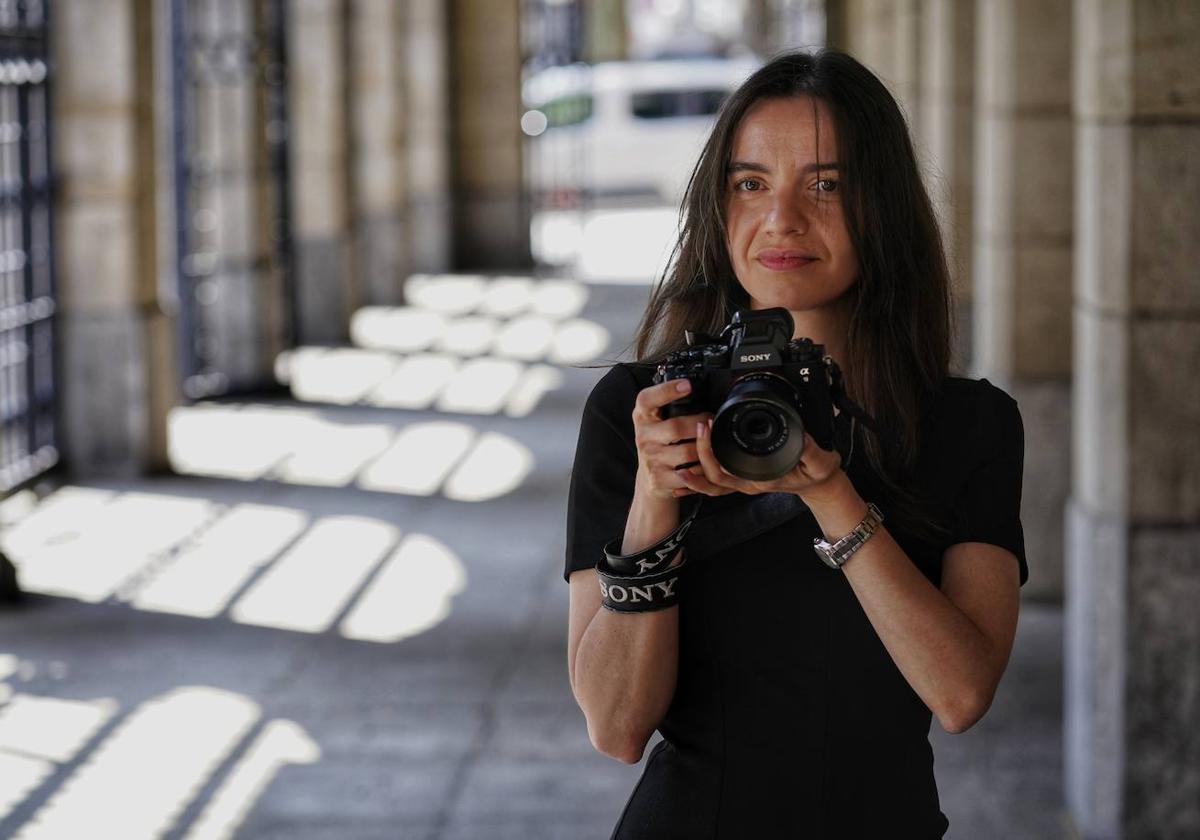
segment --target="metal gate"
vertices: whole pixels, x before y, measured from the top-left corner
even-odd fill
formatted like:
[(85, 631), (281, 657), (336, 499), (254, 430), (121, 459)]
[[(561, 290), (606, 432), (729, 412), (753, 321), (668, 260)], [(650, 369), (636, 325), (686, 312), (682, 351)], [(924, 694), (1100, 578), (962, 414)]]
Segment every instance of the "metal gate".
[(55, 292), (53, 265), (47, 26), (48, 2), (41, 0), (0, 0), (0, 416), (4, 422), (0, 444), (0, 497), (42, 475), (58, 462), (56, 411)]
[(171, 0), (180, 354), (183, 393), (186, 399), (278, 388), (273, 373), (275, 356), (295, 343), (297, 311), (293, 284), (289, 208), (286, 19), (287, 0)]

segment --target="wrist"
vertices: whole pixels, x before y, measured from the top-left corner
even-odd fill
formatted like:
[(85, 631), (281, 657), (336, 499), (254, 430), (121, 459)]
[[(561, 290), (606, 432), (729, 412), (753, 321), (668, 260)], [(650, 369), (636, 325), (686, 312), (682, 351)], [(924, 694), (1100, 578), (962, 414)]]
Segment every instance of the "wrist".
[(821, 510), (841, 506), (858, 498), (857, 492), (845, 471), (839, 468), (823, 481), (809, 486), (796, 494), (815, 515)]
[(839, 469), (831, 478), (813, 488), (814, 492), (806, 491), (802, 494), (798, 494), (812, 513), (827, 539), (836, 540), (850, 532), (862, 519), (867, 511), (867, 503), (861, 497), (844, 471)]
[(680, 517), (680, 503), (678, 498), (656, 496), (639, 478), (635, 486), (635, 490), (627, 520), (622, 543), (622, 553), (632, 553), (653, 544), (678, 526)]

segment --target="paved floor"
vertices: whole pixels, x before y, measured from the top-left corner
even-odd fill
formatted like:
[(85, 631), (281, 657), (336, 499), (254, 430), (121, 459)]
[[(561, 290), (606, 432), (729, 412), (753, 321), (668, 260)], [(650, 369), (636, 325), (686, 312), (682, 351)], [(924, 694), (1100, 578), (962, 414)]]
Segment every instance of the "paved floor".
[[(641, 771), (593, 752), (565, 676), (566, 587), (561, 578), (565, 491), (582, 399), (601, 371), (559, 365), (557, 385), (534, 400), (490, 414), (366, 404), (351, 393), (340, 406), (254, 399), (179, 415), (179, 460), (201, 474), (67, 486), (34, 505), (6, 504), (1, 542), (34, 592), (21, 607), (0, 614), (0, 838), (417, 838), (421, 840), (605, 838)], [(1012, 663), (989, 716), (963, 736), (935, 735), (938, 779), (953, 838), (1061, 838), (1061, 610), (1025, 603)], [(609, 352), (621, 348), (646, 288), (593, 285), (580, 320), (609, 330)], [(374, 357), (323, 359), (336, 387)]]

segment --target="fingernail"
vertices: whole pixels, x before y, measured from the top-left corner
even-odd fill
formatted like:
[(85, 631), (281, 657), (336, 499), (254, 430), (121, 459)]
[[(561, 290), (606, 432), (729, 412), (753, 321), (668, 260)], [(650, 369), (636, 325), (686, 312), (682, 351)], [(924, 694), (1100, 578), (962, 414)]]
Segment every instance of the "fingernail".
[(707, 431), (707, 426), (701, 422), (697, 422), (696, 430), (698, 439), (704, 437)]
[(677, 381), (675, 388), (679, 392), (685, 392), (689, 391), (691, 387), (690, 380), (686, 379), (681, 379)]

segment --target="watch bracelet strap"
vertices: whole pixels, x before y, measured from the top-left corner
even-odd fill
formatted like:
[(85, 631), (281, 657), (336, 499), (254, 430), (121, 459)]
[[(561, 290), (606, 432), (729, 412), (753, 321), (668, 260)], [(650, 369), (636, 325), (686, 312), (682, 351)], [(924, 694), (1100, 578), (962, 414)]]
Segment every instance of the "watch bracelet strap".
[(616, 575), (597, 567), (603, 607), (610, 611), (624, 613), (653, 611), (675, 606), (678, 602), (682, 575), (688, 560), (685, 552), (680, 563), (647, 575), (627, 576)]
[(651, 574), (667, 567), (686, 536), (700, 509), (702, 500), (698, 500), (691, 512), (675, 529), (649, 547), (628, 555), (619, 555), (622, 538), (613, 539), (604, 546), (604, 561), (607, 565), (606, 571), (618, 576), (639, 576)]
[(819, 538), (814, 539), (814, 549), (823, 562), (838, 569), (855, 553), (860, 549), (879, 528), (884, 518), (882, 513), (874, 503), (868, 503), (868, 512), (860, 522), (846, 535), (831, 543)]

